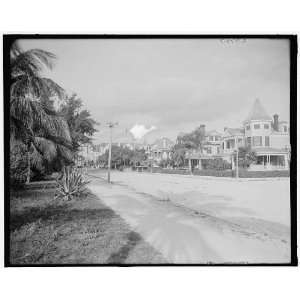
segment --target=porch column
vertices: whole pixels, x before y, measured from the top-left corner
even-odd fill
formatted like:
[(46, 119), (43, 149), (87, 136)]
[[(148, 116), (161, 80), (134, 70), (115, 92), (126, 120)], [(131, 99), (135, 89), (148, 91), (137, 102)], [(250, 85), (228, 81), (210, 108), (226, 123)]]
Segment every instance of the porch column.
[(270, 155), (268, 155), (267, 158), (268, 163), (267, 164), (267, 168), (270, 169), (271, 168), (270, 159)]
[(201, 159), (199, 159), (198, 164), (198, 169), (201, 170), (202, 170), (202, 163)]
[(188, 159), (189, 167), (190, 172), (192, 172), (192, 165), (191, 158)]
[(235, 168), (234, 156), (232, 154), (231, 158), (232, 170), (236, 169)]
[(284, 167), (287, 171), (289, 168), (288, 160), (288, 156), (286, 153), (284, 156), (284, 163), (285, 165)]

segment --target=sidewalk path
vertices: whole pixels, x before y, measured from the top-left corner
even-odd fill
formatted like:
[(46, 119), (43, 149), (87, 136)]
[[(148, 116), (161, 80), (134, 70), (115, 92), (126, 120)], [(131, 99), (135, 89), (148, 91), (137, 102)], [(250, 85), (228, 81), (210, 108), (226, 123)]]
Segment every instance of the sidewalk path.
[(182, 206), (165, 199), (137, 191), (129, 187), (117, 183), (107, 184), (103, 179), (92, 177), (92, 181), (89, 185), (90, 190), (122, 217), (126, 220), (128, 224), (156, 249), (171, 263), (284, 263), (289, 262), (290, 258), (289, 241), (256, 229), (258, 228), (245, 226)]

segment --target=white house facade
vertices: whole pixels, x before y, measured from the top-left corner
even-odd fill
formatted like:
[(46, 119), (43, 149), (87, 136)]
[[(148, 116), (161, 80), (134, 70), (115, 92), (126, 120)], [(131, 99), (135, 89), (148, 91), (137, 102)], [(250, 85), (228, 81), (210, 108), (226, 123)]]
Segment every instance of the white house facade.
[(240, 128), (229, 128), (225, 127), (223, 134), (219, 134), (215, 131), (211, 131), (205, 134), (205, 141), (202, 151), (193, 151), (187, 154), (190, 168), (202, 169), (202, 160), (216, 158), (221, 158), (231, 163), (233, 169), (235, 168), (233, 158), (239, 147), (250, 147), (256, 153), (257, 161), (250, 166), (250, 170), (260, 171), (265, 170), (274, 170), (289, 169), (290, 153), (290, 145), (289, 124), (285, 121), (279, 121), (279, 117), (276, 113), (272, 118), (269, 116), (259, 100), (257, 99), (254, 103), (252, 109)]

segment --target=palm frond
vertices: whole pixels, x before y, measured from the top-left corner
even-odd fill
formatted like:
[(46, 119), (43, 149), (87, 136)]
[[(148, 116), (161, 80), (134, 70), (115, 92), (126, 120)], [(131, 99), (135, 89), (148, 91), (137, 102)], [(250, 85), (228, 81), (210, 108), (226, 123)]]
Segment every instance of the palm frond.
[[(30, 74), (31, 76), (36, 75), (42, 71), (45, 67), (51, 69), (53, 67), (56, 57), (53, 53), (39, 49), (33, 49), (23, 52), (11, 52), (11, 63), (12, 77), (21, 74)], [(15, 56), (12, 54), (17, 54)]]
[(57, 153), (56, 146), (54, 142), (43, 137), (34, 137), (34, 144), (35, 148), (38, 148), (40, 153), (44, 153), (43, 154), (44, 159), (48, 161), (49, 163), (56, 157)]
[(32, 127), (33, 123), (32, 114), (33, 112), (31, 103), (31, 99), (27, 97), (21, 97), (17, 98), (13, 98), (10, 105), (10, 116), (17, 120), (18, 120), (23, 123), (25, 127), (30, 128)]
[(62, 100), (65, 96), (65, 90), (57, 84), (52, 80), (48, 78), (42, 78), (34, 74), (29, 76), (28, 74), (22, 74), (13, 78), (13, 82), (11, 86), (11, 97), (17, 98), (26, 95), (32, 95), (32, 97), (42, 100), (43, 99), (49, 99), (52, 97), (57, 97)]
[(33, 167), (38, 170), (42, 170), (44, 165), (44, 159), (40, 152), (34, 147), (32, 147), (33, 149), (31, 153), (30, 154), (30, 162)]
[(57, 147), (57, 151), (59, 152), (60, 156), (64, 158), (67, 161), (71, 162), (73, 160), (74, 156), (74, 154), (71, 150), (64, 146), (60, 144), (58, 144)]
[(45, 137), (56, 137), (61, 139), (65, 139), (66, 143), (71, 143), (71, 139), (68, 125), (66, 121), (61, 117), (53, 115), (50, 115), (45, 112), (42, 105), (37, 101), (31, 101), (31, 107), (33, 114), (32, 114), (34, 122), (34, 123), (45, 131)]

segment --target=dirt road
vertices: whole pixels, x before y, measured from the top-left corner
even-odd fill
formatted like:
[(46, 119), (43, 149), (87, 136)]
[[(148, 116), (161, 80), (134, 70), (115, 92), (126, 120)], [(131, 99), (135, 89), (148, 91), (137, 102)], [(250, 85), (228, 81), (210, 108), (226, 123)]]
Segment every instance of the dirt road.
[[(245, 205), (240, 205), (239, 210), (236, 204), (244, 199), (235, 200), (236, 192), (221, 196), (222, 192), (221, 187), (225, 182), (209, 182), (199, 179), (187, 178), (162, 174), (112, 173), (113, 184), (107, 184), (102, 178), (105, 174), (93, 172), (92, 181), (89, 186), (92, 192), (101, 198), (104, 202), (125, 219), (128, 224), (156, 249), (171, 263), (286, 263), (290, 261), (289, 227), (283, 224), (288, 217), (283, 216), (281, 222), (274, 222), (272, 214), (266, 212), (266, 219), (260, 213), (260, 209), (253, 211)], [(241, 185), (243, 194), (238, 193), (238, 195), (244, 195), (243, 187), (248, 186), (254, 194), (259, 194), (259, 190), (252, 189), (260, 184)], [(203, 183), (203, 189), (207, 192), (199, 191), (199, 182)], [(225, 184), (228, 191), (235, 187), (228, 188), (230, 182)], [(266, 201), (262, 206), (267, 206), (270, 201)], [(287, 183), (281, 183), (284, 187)], [(235, 208), (231, 212), (230, 207)]]

